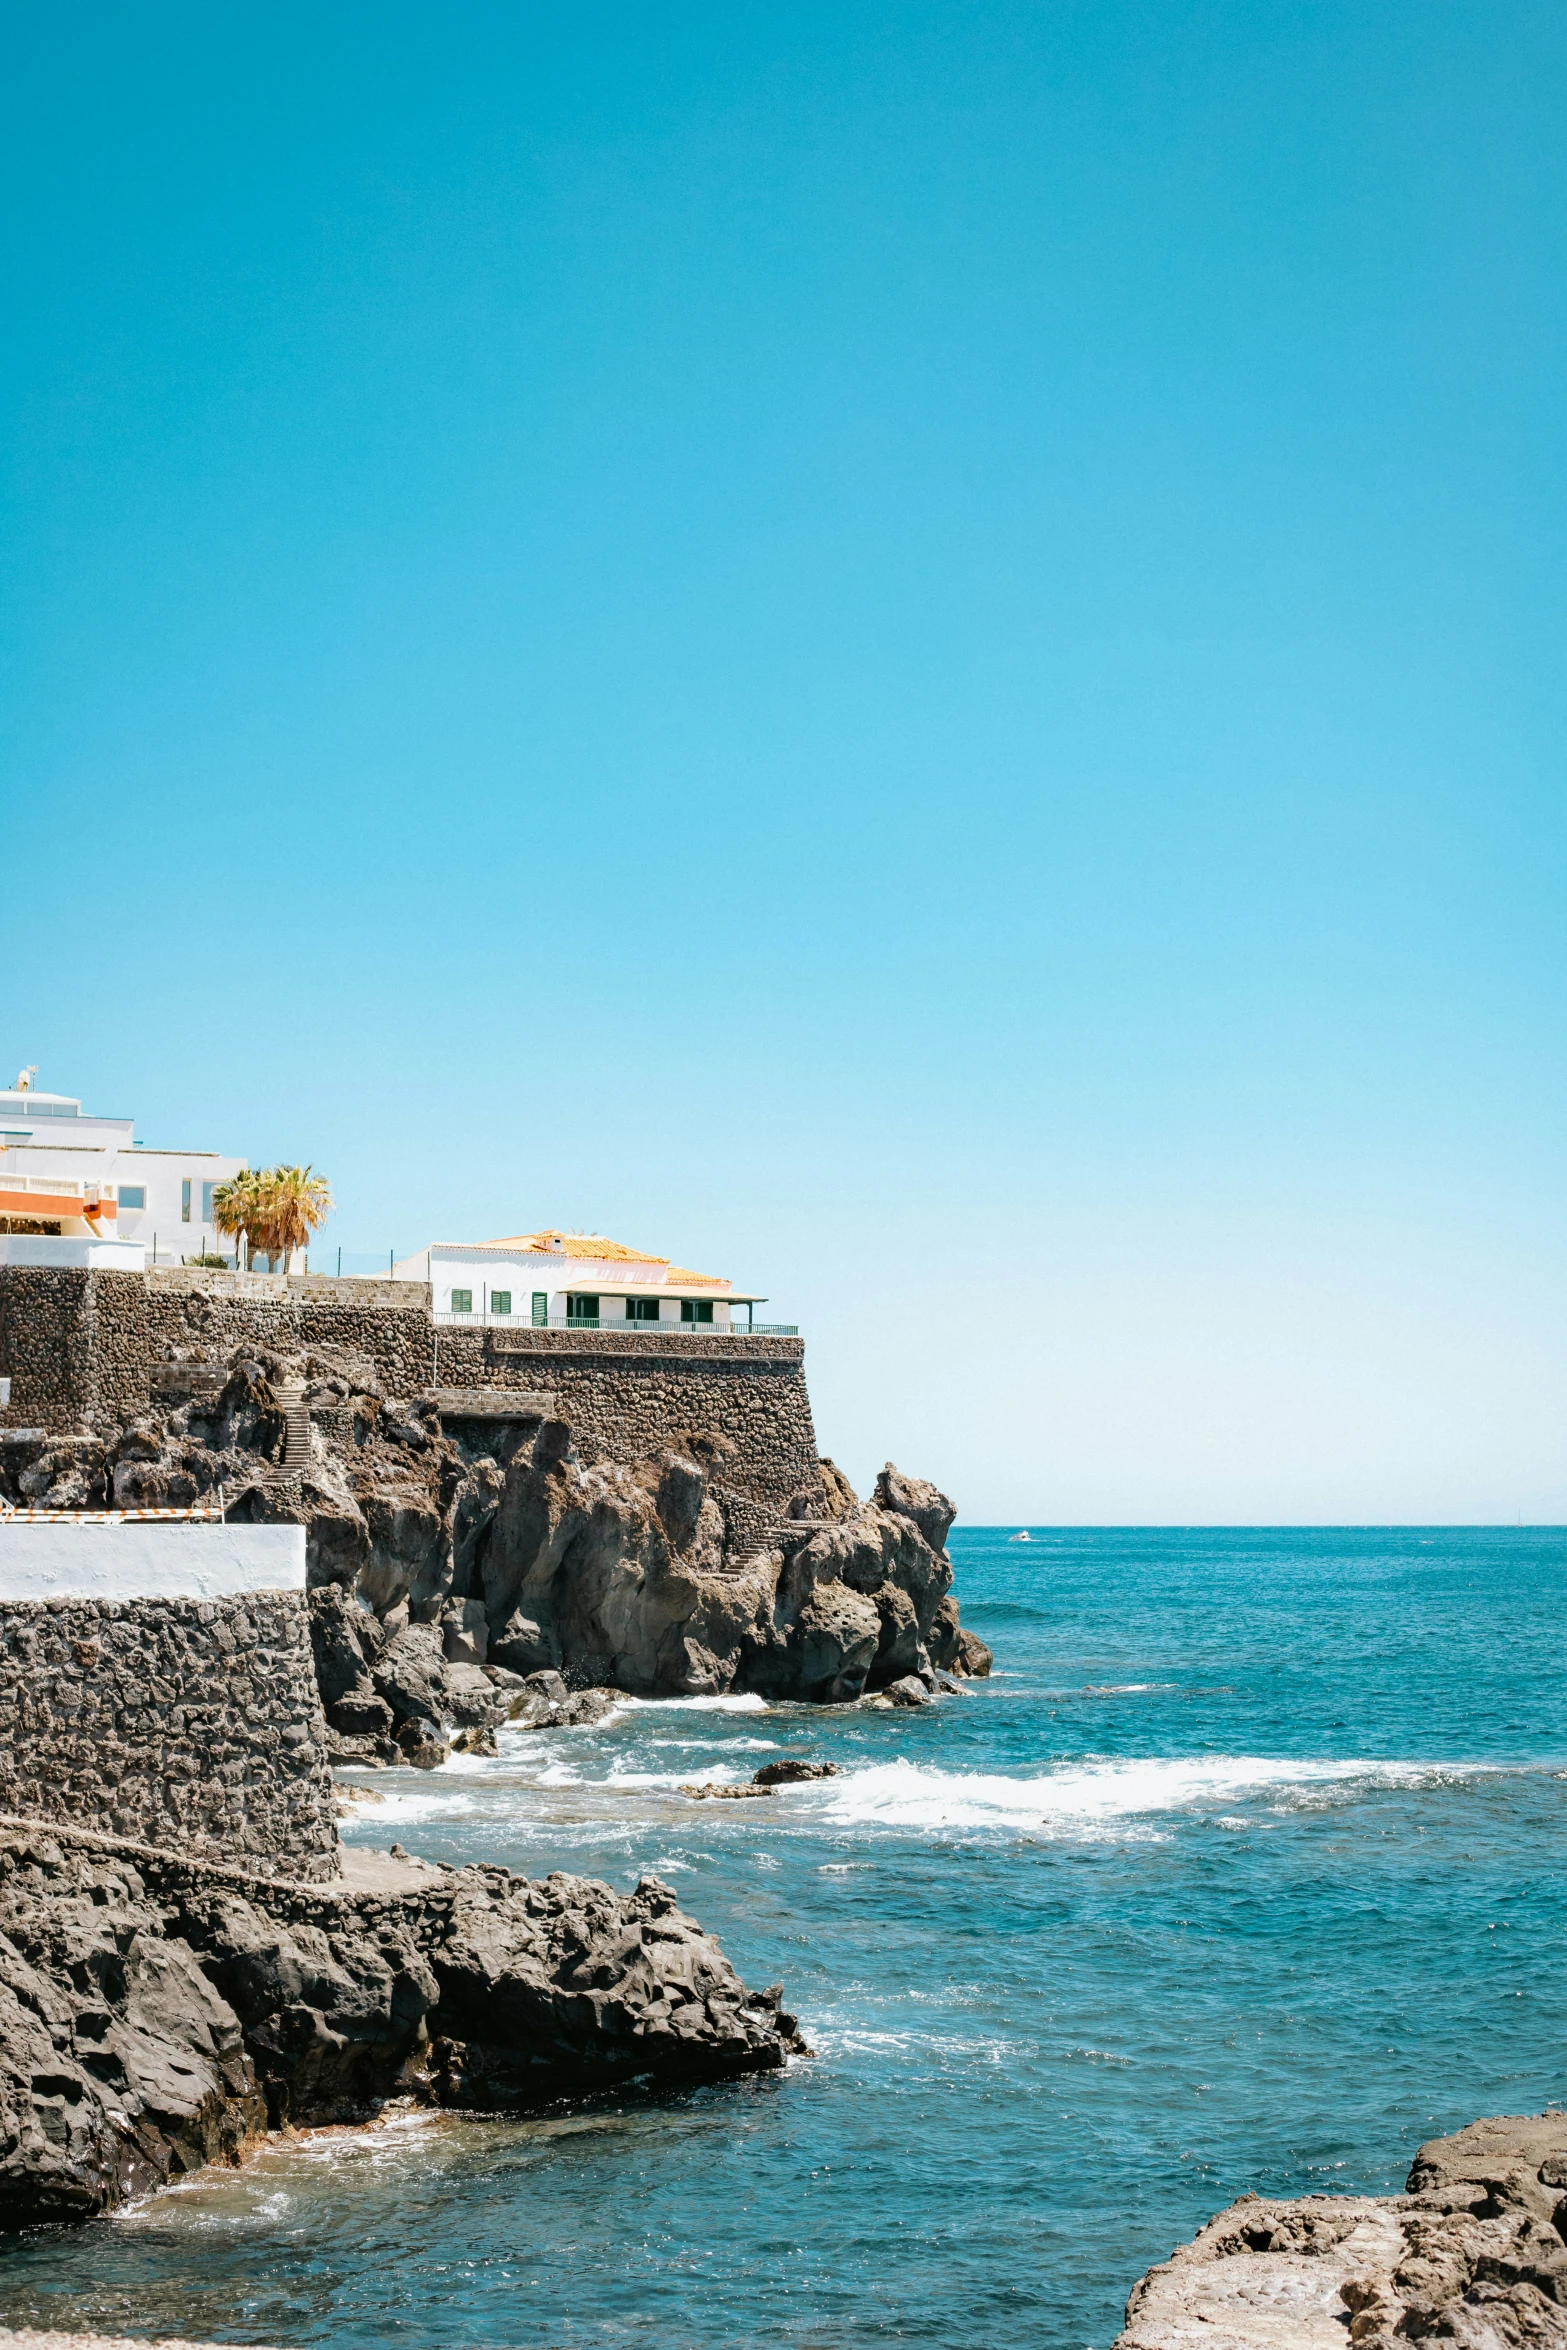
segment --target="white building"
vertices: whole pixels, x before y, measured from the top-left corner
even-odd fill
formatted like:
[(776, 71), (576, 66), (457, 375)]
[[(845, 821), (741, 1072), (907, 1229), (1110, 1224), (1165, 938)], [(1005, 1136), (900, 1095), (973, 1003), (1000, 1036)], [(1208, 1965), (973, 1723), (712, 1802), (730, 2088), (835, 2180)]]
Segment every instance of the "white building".
[(245, 1159), (209, 1152), (148, 1149), (135, 1138), (133, 1119), (85, 1114), (79, 1099), (37, 1091), (27, 1070), (12, 1088), (0, 1088), (0, 1263), (58, 1263), (139, 1269), (144, 1262), (177, 1263), (208, 1253), (234, 1261), (234, 1241), (220, 1238), (211, 1222), (214, 1187), (245, 1169)]
[(696, 1273), (598, 1235), (548, 1231), (483, 1242), (434, 1244), (395, 1265), (395, 1278), (430, 1283), (435, 1317), (442, 1321), (533, 1325), (540, 1328), (640, 1328), (655, 1324), (688, 1331), (756, 1328), (753, 1307), (767, 1301), (758, 1294), (737, 1291), (727, 1278)]

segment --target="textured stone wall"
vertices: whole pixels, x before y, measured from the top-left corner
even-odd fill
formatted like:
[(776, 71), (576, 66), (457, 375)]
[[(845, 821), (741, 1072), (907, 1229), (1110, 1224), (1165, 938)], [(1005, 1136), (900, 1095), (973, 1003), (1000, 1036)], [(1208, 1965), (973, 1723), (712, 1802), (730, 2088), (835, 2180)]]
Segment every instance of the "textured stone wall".
[(288, 1876), (323, 1879), (338, 1874), (335, 1810), (303, 1593), (257, 1591), (235, 1599), (54, 1600), (0, 1604), (0, 1813), (61, 1821)]
[(443, 1385), (481, 1384), (553, 1393), (556, 1412), (572, 1424), (581, 1452), (623, 1460), (652, 1456), (669, 1443), (710, 1432), (729, 1438), (736, 1450), (712, 1474), (710, 1487), (725, 1513), (731, 1553), (754, 1546), (781, 1515), (791, 1495), (817, 1477), (817, 1448), (803, 1366), (803, 1344), (798, 1338), (672, 1337), (617, 1333), (464, 1328), (439, 1330)]
[(800, 1339), (617, 1331), (555, 1331), (434, 1325), (424, 1285), (157, 1268), (141, 1275), (42, 1268), (0, 1268), (0, 1368), (14, 1378), (12, 1402), (0, 1425), (67, 1429), (81, 1421), (118, 1424), (148, 1408), (168, 1364), (218, 1363), (241, 1347), (292, 1355), (318, 1348), (362, 1364), (368, 1382), (397, 1397), (462, 1387), (548, 1391), (589, 1448), (622, 1460), (653, 1454), (674, 1439), (711, 1430), (736, 1446), (713, 1480), (736, 1544), (755, 1542), (816, 1470), (817, 1456)]
[(154, 1366), (175, 1362), (216, 1363), (243, 1346), (286, 1355), (316, 1346), (359, 1358), (388, 1394), (413, 1395), (429, 1384), (434, 1374), (434, 1330), (423, 1285), (226, 1273), (160, 1267), (141, 1274), (40, 1267), (2, 1267), (0, 1271), (0, 1369), (13, 1378), (12, 1404), (4, 1423), (64, 1429), (81, 1420), (122, 1422), (151, 1404)]

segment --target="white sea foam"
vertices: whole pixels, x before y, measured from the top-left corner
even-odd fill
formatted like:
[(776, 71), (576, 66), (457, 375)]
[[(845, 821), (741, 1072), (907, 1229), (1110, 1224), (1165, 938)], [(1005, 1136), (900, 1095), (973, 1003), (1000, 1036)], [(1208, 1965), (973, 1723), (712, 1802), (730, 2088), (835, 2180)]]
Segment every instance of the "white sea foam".
[(662, 1713), (679, 1709), (747, 1713), (769, 1711), (767, 1701), (758, 1694), (748, 1693), (735, 1695), (701, 1695), (662, 1699), (622, 1698), (616, 1710), (635, 1709), (641, 1711)]
[(1369, 1786), (1410, 1786), (1457, 1775), (1466, 1767), (1424, 1763), (1211, 1756), (1122, 1760), (1069, 1765), (1031, 1777), (952, 1773), (898, 1759), (823, 1784), (817, 1818), (831, 1825), (912, 1828), (1001, 1828), (1062, 1833), (1127, 1832), (1118, 1823), (1208, 1805), (1229, 1805), (1248, 1796), (1358, 1783)]
[(712, 1734), (702, 1737), (682, 1738), (658, 1736), (655, 1741), (657, 1752), (686, 1751), (710, 1752), (716, 1749), (724, 1753), (777, 1751), (778, 1741), (773, 1739)]

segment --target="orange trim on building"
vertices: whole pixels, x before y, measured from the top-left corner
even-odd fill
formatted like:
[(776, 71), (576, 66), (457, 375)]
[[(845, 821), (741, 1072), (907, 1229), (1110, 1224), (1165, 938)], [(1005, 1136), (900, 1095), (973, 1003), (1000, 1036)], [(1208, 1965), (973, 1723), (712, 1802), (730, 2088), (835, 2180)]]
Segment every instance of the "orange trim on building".
[(36, 1191), (11, 1191), (0, 1187), (0, 1215), (30, 1217), (42, 1219), (83, 1217), (87, 1211), (86, 1202), (78, 1195), (51, 1195)]

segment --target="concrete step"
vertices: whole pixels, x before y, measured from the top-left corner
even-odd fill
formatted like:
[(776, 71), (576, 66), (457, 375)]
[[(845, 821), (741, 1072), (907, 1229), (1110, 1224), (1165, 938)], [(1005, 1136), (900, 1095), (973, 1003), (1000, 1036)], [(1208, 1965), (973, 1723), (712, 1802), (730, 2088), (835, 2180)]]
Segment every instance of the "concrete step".
[(285, 1448), (283, 1466), (289, 1469), (303, 1467), (310, 1460), (310, 1418), (303, 1384), (279, 1384), (276, 1393), (284, 1408), (285, 1426)]

